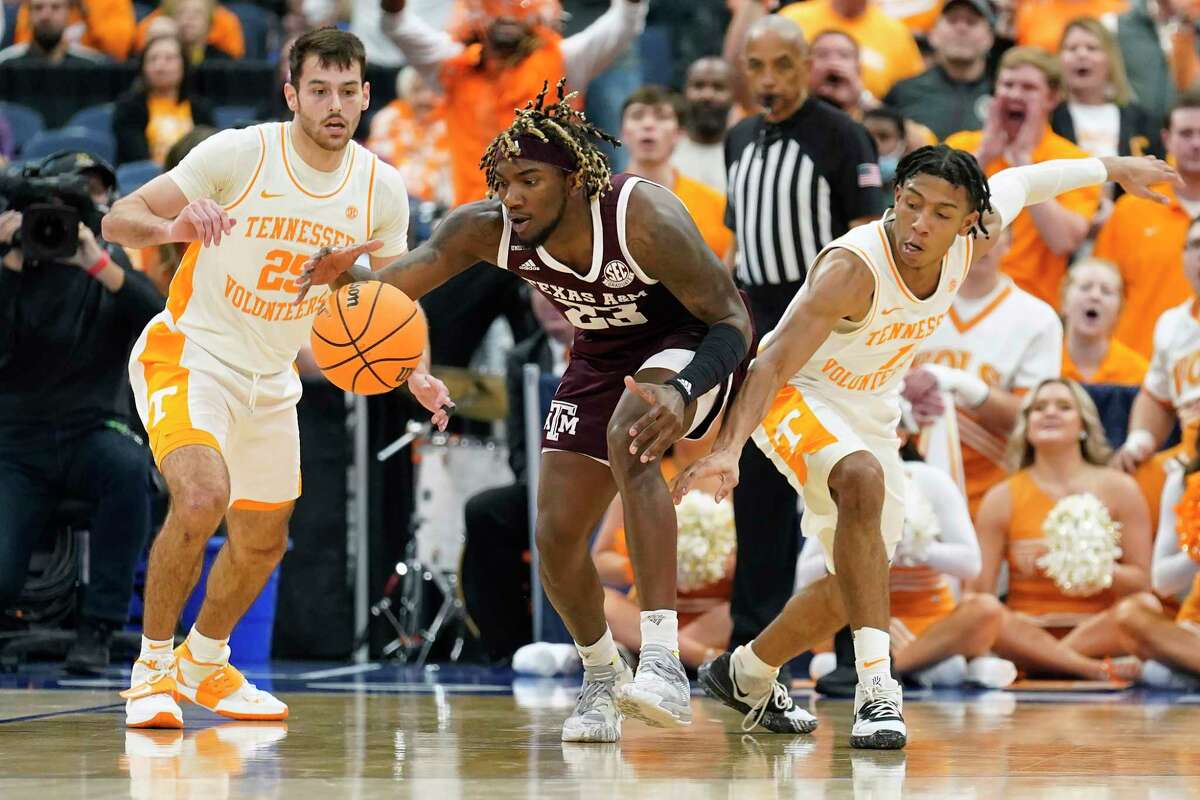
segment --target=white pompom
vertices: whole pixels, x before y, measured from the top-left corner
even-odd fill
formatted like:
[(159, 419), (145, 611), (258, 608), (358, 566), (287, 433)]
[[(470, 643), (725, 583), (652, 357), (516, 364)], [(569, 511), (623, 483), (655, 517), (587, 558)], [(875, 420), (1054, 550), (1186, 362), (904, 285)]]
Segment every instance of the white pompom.
[(1036, 560), (1037, 566), (1068, 596), (1091, 596), (1112, 586), (1115, 565), (1123, 553), (1119, 545), (1121, 525), (1111, 518), (1108, 510), (1097, 497), (1088, 492), (1063, 497), (1050, 511), (1042, 525), (1047, 552)]
[(717, 503), (711, 495), (697, 490), (687, 493), (676, 509), (678, 524), (677, 557), (677, 589), (682, 592), (691, 591), (719, 581), (725, 576), (725, 561), (736, 546), (736, 536), (731, 503)]
[(928, 499), (916, 480), (909, 478), (906, 488), (905, 515), (903, 535), (894, 555), (894, 562), (901, 566), (911, 567), (926, 563), (928, 559), (931, 546), (940, 539), (942, 533), (937, 515)]

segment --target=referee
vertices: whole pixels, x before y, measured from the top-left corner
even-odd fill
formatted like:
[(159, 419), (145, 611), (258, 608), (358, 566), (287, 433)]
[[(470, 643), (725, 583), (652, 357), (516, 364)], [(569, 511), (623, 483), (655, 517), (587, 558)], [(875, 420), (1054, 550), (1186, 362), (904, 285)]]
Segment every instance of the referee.
[[(737, 235), (736, 264), (738, 280), (749, 296), (751, 312), (759, 337), (777, 325), (822, 248), (853, 226), (879, 217), (881, 181), (874, 146), (866, 130), (841, 111), (807, 94), (809, 60), (802, 30), (787, 18), (772, 14), (756, 21), (749, 29), (742, 58), (748, 88), (764, 112), (745, 119), (728, 132), (725, 142), (725, 159), (728, 178), (726, 224)], [(792, 594), (800, 539), (797, 493), (751, 441), (741, 455), (739, 484), (733, 492), (738, 551), (731, 605), (733, 628), (730, 649), (753, 639), (782, 609)]]

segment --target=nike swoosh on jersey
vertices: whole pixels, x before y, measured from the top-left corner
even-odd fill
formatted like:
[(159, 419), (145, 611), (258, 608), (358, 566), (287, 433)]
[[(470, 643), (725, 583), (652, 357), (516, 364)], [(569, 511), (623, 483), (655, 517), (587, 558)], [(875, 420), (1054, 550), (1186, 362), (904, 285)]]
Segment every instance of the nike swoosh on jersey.
[(260, 197), (264, 199), (270, 199), (282, 197), (285, 195), (282, 193), (268, 193), (265, 189), (260, 192)]

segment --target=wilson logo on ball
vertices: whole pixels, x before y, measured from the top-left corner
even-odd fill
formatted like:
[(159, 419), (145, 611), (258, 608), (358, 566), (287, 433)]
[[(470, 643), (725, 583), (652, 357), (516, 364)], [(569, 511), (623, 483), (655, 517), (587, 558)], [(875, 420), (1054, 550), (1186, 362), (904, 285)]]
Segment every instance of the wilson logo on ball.
[(359, 287), (355, 284), (351, 284), (347, 291), (347, 297), (346, 306), (350, 308), (354, 308), (358, 306), (360, 297)]

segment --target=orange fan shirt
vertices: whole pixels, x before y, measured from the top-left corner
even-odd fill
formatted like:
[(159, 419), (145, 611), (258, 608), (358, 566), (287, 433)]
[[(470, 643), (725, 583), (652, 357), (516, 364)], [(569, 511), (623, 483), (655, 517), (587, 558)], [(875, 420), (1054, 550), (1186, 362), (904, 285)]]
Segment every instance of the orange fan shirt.
[(1089, 377), (1085, 378), (1071, 359), (1069, 351), (1065, 343), (1063, 349), (1062, 377), (1082, 383), (1140, 386), (1149, 367), (1149, 361), (1140, 354), (1114, 338), (1109, 343), (1109, 349), (1096, 372)]
[[(1029, 210), (1025, 208), (1012, 224), (1012, 245), (1001, 266), (1003, 271), (1013, 277), (1019, 286), (1057, 309), (1061, 282), (1070, 257), (1053, 253), (1040, 236)], [(1088, 154), (1070, 141), (1056, 134), (1047, 126), (1041, 141), (1033, 151), (1032, 159), (1034, 163), (1066, 158), (1087, 158)], [(1099, 206), (1102, 191), (1098, 185), (1071, 191), (1059, 196), (1057, 200), (1065, 209), (1091, 221)], [(965, 131), (951, 135), (945, 142), (948, 146), (973, 153), (977, 151), (982, 139), (982, 131)], [(984, 167), (988, 178), (1010, 165), (1002, 156)]]
[[(69, 12), (68, 26), (85, 25), (85, 30), (79, 42), (83, 46), (104, 53), (116, 61), (124, 61), (129, 55), (135, 39), (136, 17), (132, 0), (85, 0), (86, 15), (76, 7)], [(33, 39), (27, 3), (22, 3), (18, 12), (14, 33), (14, 43), (24, 43)]]
[(1063, 33), (1070, 22), (1079, 17), (1092, 17), (1100, 19), (1109, 14), (1123, 13), (1129, 6), (1128, 0), (1020, 0), (1016, 5), (1015, 28), (1017, 43), (1023, 46), (1037, 47), (1051, 53), (1057, 53)]
[(732, 243), (732, 233), (725, 225), (724, 221), (726, 200), (724, 195), (716, 190), (676, 171), (674, 184), (671, 188), (689, 212), (706, 242), (718, 257), (722, 260)]
[[(238, 59), (245, 57), (244, 35), (240, 20), (235, 13), (221, 5), (215, 5), (213, 12), (212, 22), (207, 43), (228, 54), (231, 58)], [(162, 11), (155, 9), (137, 24), (136, 50), (140, 52), (145, 45), (147, 31), (151, 21)]]

